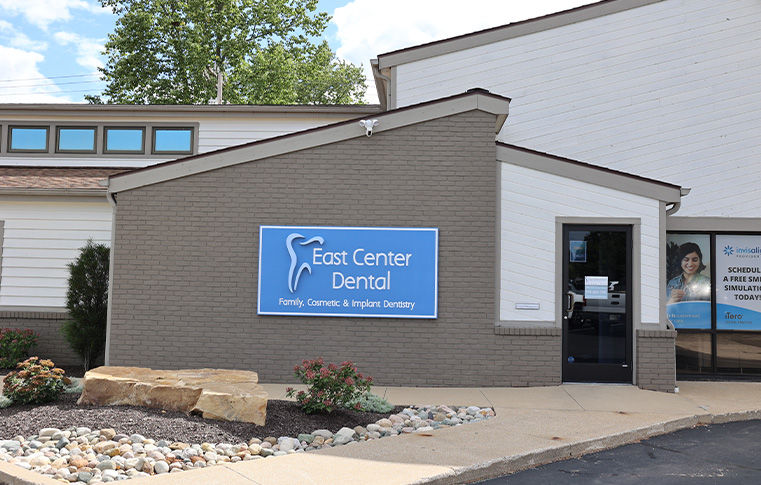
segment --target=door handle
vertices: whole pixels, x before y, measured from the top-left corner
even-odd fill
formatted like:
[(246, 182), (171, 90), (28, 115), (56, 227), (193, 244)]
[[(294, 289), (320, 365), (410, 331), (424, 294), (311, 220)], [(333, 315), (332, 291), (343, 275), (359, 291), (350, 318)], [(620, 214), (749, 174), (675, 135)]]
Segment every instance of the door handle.
[(567, 304), (566, 311), (569, 312), (573, 311), (574, 302), (574, 298), (573, 293), (569, 291), (566, 296), (567, 296)]

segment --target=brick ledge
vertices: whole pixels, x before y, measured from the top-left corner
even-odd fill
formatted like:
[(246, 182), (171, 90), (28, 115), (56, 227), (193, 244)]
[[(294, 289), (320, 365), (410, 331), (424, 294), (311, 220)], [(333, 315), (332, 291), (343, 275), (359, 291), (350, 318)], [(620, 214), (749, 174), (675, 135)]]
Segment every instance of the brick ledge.
[(637, 338), (676, 338), (677, 332), (676, 330), (652, 330), (638, 329), (636, 332)]
[(495, 335), (502, 335), (525, 336), (553, 336), (558, 337), (562, 335), (562, 329), (556, 328), (517, 327), (495, 326)]
[(28, 311), (0, 311), (0, 319), (31, 319), (60, 320), (64, 320), (68, 318), (68, 313), (64, 311), (60, 312), (42, 311), (35, 311), (32, 310)]

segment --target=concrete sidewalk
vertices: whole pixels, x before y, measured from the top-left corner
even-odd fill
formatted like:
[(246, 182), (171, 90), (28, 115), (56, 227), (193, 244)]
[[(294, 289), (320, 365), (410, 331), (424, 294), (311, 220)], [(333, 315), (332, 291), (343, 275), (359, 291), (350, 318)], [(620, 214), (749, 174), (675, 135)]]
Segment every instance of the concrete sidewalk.
[[(225, 484), (351, 484), (362, 483), (395, 484), (430, 483), (443, 484), (462, 483), (508, 473), (545, 463), (617, 446), (704, 423), (714, 423), (761, 418), (761, 383), (705, 382), (679, 382), (679, 394), (668, 394), (642, 390), (632, 386), (577, 384), (537, 388), (391, 388), (375, 387), (373, 391), (395, 404), (437, 404), (493, 406), (498, 416), (489, 420), (421, 434), (405, 435), (340, 447), (259, 460), (216, 466), (189, 472), (162, 475), (128, 481), (132, 485)], [(19, 484), (38, 483), (52, 484), (59, 483), (11, 465), (0, 464), (0, 482), (11, 469)], [(272, 399), (282, 399), (285, 392), (285, 385), (264, 385)]]

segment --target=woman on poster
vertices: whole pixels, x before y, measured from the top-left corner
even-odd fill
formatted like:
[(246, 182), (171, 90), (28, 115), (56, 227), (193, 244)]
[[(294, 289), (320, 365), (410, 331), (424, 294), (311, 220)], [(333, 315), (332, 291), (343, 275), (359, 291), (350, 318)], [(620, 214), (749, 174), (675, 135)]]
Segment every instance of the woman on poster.
[(667, 305), (684, 301), (709, 301), (711, 296), (711, 282), (710, 278), (700, 273), (707, 267), (702, 263), (703, 257), (700, 247), (695, 243), (691, 242), (687, 242), (679, 246), (678, 256), (682, 270), (682, 274), (673, 278), (668, 282), (667, 289)]

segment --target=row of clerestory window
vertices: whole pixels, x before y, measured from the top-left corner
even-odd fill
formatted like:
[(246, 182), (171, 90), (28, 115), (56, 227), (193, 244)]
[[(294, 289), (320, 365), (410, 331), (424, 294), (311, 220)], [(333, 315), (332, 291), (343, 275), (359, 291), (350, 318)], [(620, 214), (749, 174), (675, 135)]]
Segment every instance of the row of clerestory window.
[[(54, 153), (87, 154), (144, 154), (149, 153), (155, 155), (194, 154), (195, 131), (193, 127), (173, 126), (169, 127), (159, 126), (148, 127), (124, 126), (56, 126), (52, 126), (11, 125), (7, 126), (7, 153), (51, 153), (51, 145)], [(147, 127), (150, 136), (147, 144), (146, 135)], [(51, 133), (55, 134), (51, 140)]]

